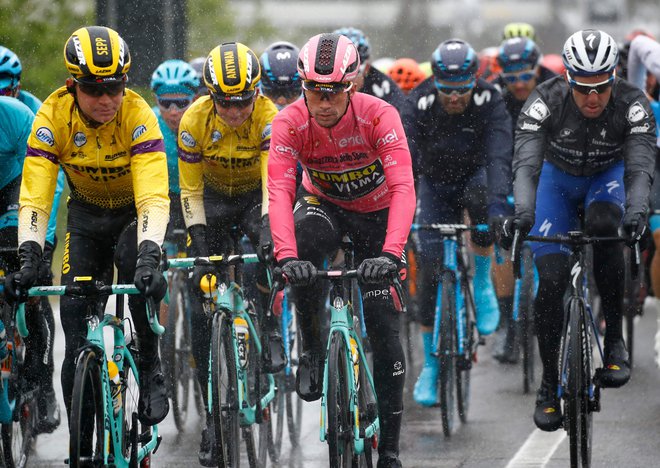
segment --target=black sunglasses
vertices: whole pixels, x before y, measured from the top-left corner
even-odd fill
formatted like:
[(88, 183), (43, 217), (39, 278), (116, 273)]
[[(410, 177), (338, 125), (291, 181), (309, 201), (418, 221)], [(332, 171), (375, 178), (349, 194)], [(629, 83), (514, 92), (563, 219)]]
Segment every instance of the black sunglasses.
[(93, 84), (80, 82), (76, 82), (80, 91), (89, 96), (94, 97), (99, 97), (106, 95), (113, 97), (117, 96), (125, 90), (125, 84), (122, 80), (117, 82), (106, 83), (100, 84)]
[(245, 100), (227, 100), (221, 97), (215, 96), (217, 95), (212, 95), (213, 100), (221, 107), (227, 109), (234, 107), (240, 109), (244, 109), (250, 106), (253, 102), (253, 97)]
[(157, 98), (158, 104), (165, 109), (170, 109), (173, 104), (177, 109), (181, 110), (185, 109), (191, 105), (193, 101), (193, 97), (187, 97), (185, 98)]
[(588, 95), (595, 91), (596, 94), (600, 94), (611, 88), (614, 80), (614, 74), (611, 75), (607, 80), (597, 83), (592, 84), (579, 82), (573, 79), (567, 71), (568, 81), (570, 88), (583, 95)]

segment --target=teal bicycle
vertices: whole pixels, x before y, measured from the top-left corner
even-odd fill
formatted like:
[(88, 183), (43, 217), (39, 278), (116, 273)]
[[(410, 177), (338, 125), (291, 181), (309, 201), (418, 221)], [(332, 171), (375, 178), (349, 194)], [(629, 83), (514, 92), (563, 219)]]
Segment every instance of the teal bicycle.
[[(328, 443), (330, 467), (373, 467), (372, 453), (377, 447), (377, 438), (380, 428), (377, 406), (377, 398), (372, 375), (361, 339), (361, 327), (356, 308), (358, 299), (357, 270), (318, 270), (316, 277), (331, 282), (329, 300), (331, 316), (327, 352), (324, 367), (323, 393), (321, 400), (320, 440)], [(403, 291), (398, 273), (394, 273), (390, 280), (395, 292), (395, 305), (400, 312), (405, 312)], [(284, 288), (285, 282), (279, 269), (275, 269), (273, 273), (274, 282), (271, 292), (271, 308), (278, 291)], [(352, 265), (352, 243), (342, 241), (342, 247), (345, 252), (347, 265)]]
[[(156, 452), (160, 443), (157, 426), (143, 426), (138, 424), (139, 372), (136, 364), (138, 353), (130, 325), (124, 318), (124, 294), (141, 294), (133, 284), (106, 285), (89, 277), (76, 277), (71, 285), (63, 286), (39, 286), (28, 289), (28, 296), (66, 295), (88, 299), (86, 319), (87, 323), (86, 343), (77, 356), (69, 425), (69, 458), (66, 462), (72, 467), (128, 467), (133, 468), (150, 466), (151, 454)], [(153, 332), (160, 336), (165, 329), (159, 324), (153, 300), (147, 299), (148, 321)], [(107, 358), (104, 330), (110, 328), (114, 337), (112, 344), (112, 359)], [(115, 315), (105, 313), (106, 297), (117, 295)], [(23, 314), (17, 314), (17, 329), (22, 336), (28, 336)], [(129, 334), (125, 335), (125, 324), (129, 324)]]
[[(202, 279), (200, 286), (205, 293), (204, 309), (212, 323), (211, 343), (209, 360), (208, 409), (213, 418), (215, 433), (217, 465), (224, 467), (240, 467), (240, 431), (245, 442), (249, 467), (266, 467), (269, 450), (272, 456), (272, 427), (270, 404), (275, 399), (276, 389), (273, 375), (261, 373), (262, 344), (260, 340), (258, 322), (255, 310), (247, 300), (240, 284), (242, 273), (240, 268), (242, 264), (259, 262), (256, 253), (202, 258), (169, 259), (167, 264), (171, 268), (191, 268), (199, 261), (210, 262), (218, 270), (218, 275), (208, 275)], [(255, 424), (259, 427), (256, 433), (252, 430)]]

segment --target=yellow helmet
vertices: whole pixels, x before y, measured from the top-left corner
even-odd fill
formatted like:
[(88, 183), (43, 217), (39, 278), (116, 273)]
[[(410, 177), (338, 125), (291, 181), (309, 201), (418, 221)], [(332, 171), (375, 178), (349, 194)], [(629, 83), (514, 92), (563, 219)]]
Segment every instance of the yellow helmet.
[(537, 41), (535, 30), (534, 26), (527, 23), (517, 22), (515, 23), (509, 23), (504, 26), (502, 39), (504, 40), (517, 37), (521, 37), (528, 38), (534, 41)]
[(204, 82), (209, 91), (215, 98), (224, 100), (239, 101), (251, 99), (256, 94), (256, 86), (261, 78), (261, 70), (259, 60), (252, 50), (243, 44), (236, 42), (230, 42), (219, 45), (210, 52), (204, 64), (203, 71)]
[(78, 29), (68, 39), (64, 48), (64, 59), (66, 67), (76, 80), (94, 83), (105, 83), (123, 80), (131, 65), (131, 59), (128, 46), (118, 33), (111, 28), (99, 26), (91, 26)]

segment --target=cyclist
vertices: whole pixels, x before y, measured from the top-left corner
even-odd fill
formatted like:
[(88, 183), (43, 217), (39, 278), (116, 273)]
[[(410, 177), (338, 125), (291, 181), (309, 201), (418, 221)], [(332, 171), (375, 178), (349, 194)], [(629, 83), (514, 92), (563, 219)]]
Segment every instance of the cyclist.
[[(628, 79), (632, 84), (645, 91), (651, 100), (650, 104), (657, 122), (660, 118), (660, 43), (641, 33), (630, 42), (627, 65)], [(650, 219), (650, 225), (655, 246), (655, 251), (652, 259), (650, 273), (652, 289), (656, 297), (660, 297), (660, 177), (658, 177), (658, 169), (656, 165), (655, 177), (651, 192), (651, 202), (653, 213)], [(656, 127), (658, 137), (657, 144), (660, 157), (660, 128)]]
[(478, 54), (479, 66), (476, 75), (477, 78), (481, 78), (489, 82), (493, 82), (496, 87), (501, 90), (501, 88), (498, 79), (501, 69), (497, 59), (499, 52), (499, 48), (494, 46), (492, 47), (487, 47), (481, 50)]
[(278, 41), (268, 46), (259, 59), (262, 72), (260, 84), (262, 93), (267, 97), (272, 100), (276, 107), (280, 110), (298, 99), (302, 95), (301, 83), (296, 64), (299, 48), (289, 42), (283, 41)]
[[(562, 55), (567, 71), (564, 77), (555, 77), (539, 85), (528, 98), (518, 118), (513, 166), (514, 178), (515, 217), (505, 221), (503, 233), (508, 240), (516, 227), (523, 236), (530, 232), (534, 235), (553, 236), (578, 227), (578, 206), (583, 205), (585, 231), (594, 236), (614, 236), (621, 224), (630, 236), (638, 240), (645, 230), (649, 191), (655, 165), (655, 122), (644, 93), (614, 73), (618, 57), (617, 46), (611, 36), (601, 30), (582, 30), (571, 35), (565, 42)], [(556, 392), (558, 377), (558, 353), (563, 323), (563, 298), (569, 275), (568, 256), (558, 244), (533, 243), (532, 248), (539, 277), (539, 283), (535, 306), (535, 321), (540, 353), (543, 365), (543, 378), (537, 394), (534, 421), (540, 429), (550, 431), (558, 429), (562, 423), (561, 407)], [(604, 369), (599, 369), (597, 378), (601, 387), (620, 387), (629, 380), (630, 374), (627, 352), (622, 338), (623, 252), (621, 244), (601, 244), (593, 248), (594, 273), (606, 321)]]
[[(178, 242), (173, 233), (173, 229), (185, 229), (181, 207), (178, 168), (178, 153), (177, 138), (179, 125), (184, 112), (192, 103), (198, 90), (200, 81), (194, 69), (187, 63), (181, 60), (172, 59), (164, 62), (158, 66), (152, 75), (151, 84), (151, 89), (156, 97), (157, 105), (152, 108), (157, 117), (163, 137), (168, 166), (170, 213), (168, 228), (165, 238), (171, 242)], [(186, 244), (177, 246), (183, 252)], [(170, 257), (177, 252), (166, 252)]]
[[(467, 42), (459, 39), (451, 39), (441, 43), (432, 54), (433, 79), (427, 80), (409, 94), (409, 106), (403, 117), (415, 165), (418, 196), (416, 223), (462, 223), (464, 208), (468, 211), (471, 221), (476, 224), (488, 223), (489, 218), (507, 214), (506, 198), (510, 191), (510, 168), (512, 153), (511, 122), (501, 95), (493, 85), (474, 77), (478, 67), (477, 54)], [(413, 397), (417, 403), (427, 406), (436, 404), (438, 361), (432, 354), (434, 311), (439, 278), (438, 261), (442, 251), (442, 239), (436, 232), (419, 232), (413, 236), (416, 240), (419, 278), (418, 299), (425, 363), (415, 386)], [(491, 258), (493, 239), (491, 232), (475, 232), (472, 236), (475, 264), (474, 286), (478, 332), (483, 335), (491, 334), (498, 326), (499, 312), (491, 278)]]
[[(503, 41), (499, 49), (497, 60), (502, 71), (498, 79), (506, 107), (511, 117), (512, 127), (512, 134), (515, 133), (515, 124), (523, 105), (537, 84), (557, 75), (540, 64), (542, 55), (540, 49), (533, 40), (525, 37), (514, 37)], [(513, 318), (513, 306), (514, 282), (511, 262), (507, 259), (503, 265), (495, 265), (496, 289), (501, 316), (493, 348), (493, 357), (503, 363), (517, 363), (519, 351), (516, 330), (517, 325)], [(493, 227), (493, 232), (499, 232), (499, 225)]]
[[(18, 219), (18, 240), (21, 269), (6, 281), (6, 292), (16, 298), (18, 285), (23, 293), (37, 280), (58, 168), (63, 166), (71, 190), (61, 280), (63, 285), (71, 284), (76, 276), (91, 276), (111, 284), (113, 277), (113, 258), (119, 272), (119, 282), (134, 282), (142, 293), (158, 302), (164, 296), (167, 284), (159, 269), (162, 243), (168, 219), (167, 164), (157, 120), (143, 99), (125, 86), (131, 63), (128, 46), (114, 29), (91, 25), (76, 30), (67, 41), (64, 50), (65, 65), (71, 76), (64, 85), (48, 97), (37, 115), (29, 138), (20, 195)], [(144, 296), (131, 296), (129, 303), (139, 342), (140, 395), (138, 409), (140, 421), (148, 426), (163, 421), (169, 408), (160, 367), (157, 338), (147, 323)], [(61, 300), (61, 318), (65, 336), (65, 354), (61, 374), (64, 399), (69, 414), (77, 351), (84, 345), (86, 301), (64, 296)]]
[[(230, 229), (237, 225), (248, 237), (260, 256), (267, 259), (270, 255), (268, 248), (272, 247), (268, 216), (268, 196), (265, 181), (271, 132), (271, 122), (278, 110), (268, 98), (258, 95), (256, 88), (261, 76), (259, 61), (253, 51), (242, 43), (228, 42), (218, 46), (209, 53), (203, 69), (203, 78), (210, 95), (198, 99), (183, 116), (179, 129), (179, 172), (184, 220), (190, 237), (190, 256), (205, 256), (229, 252)], [(278, 372), (286, 364), (281, 334), (275, 316), (264, 314), (262, 342), (264, 346), (263, 367), (268, 374)], [(199, 296), (192, 295), (192, 326), (195, 331), (192, 344), (196, 363), (208, 362), (210, 335), (210, 327)], [(214, 467), (214, 432), (211, 415), (207, 415), (207, 427), (203, 429), (199, 455), (200, 464)], [(259, 268), (258, 286), (260, 291), (257, 303), (259, 311), (265, 311), (268, 295), (265, 265)], [(192, 285), (197, 285), (203, 276), (214, 271), (209, 262), (195, 266)], [(206, 388), (208, 380), (208, 367), (201, 364), (198, 368), (198, 378), (202, 388)]]
[[(324, 298), (313, 286), (316, 268), (336, 252), (343, 234), (348, 233), (354, 244), (362, 292), (364, 317), (374, 356), (374, 376), (381, 426), (378, 468), (400, 467), (398, 443), (403, 409), (403, 390), (405, 375), (405, 360), (399, 337), (399, 323), (386, 281), (387, 275), (398, 268), (414, 214), (415, 196), (410, 157), (405, 136), (397, 110), (383, 101), (354, 90), (360, 62), (357, 47), (343, 35), (328, 33), (312, 37), (302, 48), (298, 60), (298, 70), (303, 81), (303, 99), (282, 110), (273, 121), (273, 137), (270, 151), (268, 188), (270, 197), (271, 225), (277, 260), (292, 287), (302, 336), (303, 351), (296, 376), (296, 391), (305, 401), (320, 399), (323, 386), (324, 347), (319, 328)], [(296, 194), (295, 169), (298, 161), (304, 168), (302, 188)]]
[[(52, 381), (53, 365), (54, 334), (55, 325), (52, 308), (47, 297), (42, 297), (37, 308), (37, 301), (31, 301), (27, 305), (28, 313), (43, 315), (45, 323), (38, 324), (33, 334), (25, 339), (28, 352), (29, 364), (34, 353), (36, 369), (28, 373), (38, 380), (34, 384), (40, 387), (38, 400), (39, 418), (37, 431), (49, 433), (59, 426), (60, 420), (60, 412)], [(16, 98), (31, 109), (32, 113), (37, 113), (42, 103), (38, 98), (21, 88), (20, 82), (22, 71), (22, 65), (17, 55), (7, 48), (0, 46), (0, 95), (9, 96)], [(59, 170), (55, 194), (44, 247), (42, 276), (39, 280), (41, 284), (52, 284), (52, 256), (56, 243), (55, 233), (59, 200), (64, 187), (65, 179), (64, 172)], [(20, 177), (15, 182), (14, 204), (18, 202), (18, 190), (20, 186)], [(15, 170), (6, 172), (8, 178), (16, 175)], [(23, 153), (20, 158), (18, 173), (22, 170)], [(12, 210), (11, 220), (16, 221), (16, 212)], [(39, 369), (39, 362), (47, 363), (45, 367)], [(11, 238), (16, 246), (16, 238), (15, 233)], [(38, 355), (43, 355), (43, 359), (36, 359)], [(28, 370), (32, 368), (32, 364), (27, 365)], [(33, 346), (37, 351), (32, 353)]]
[(502, 32), (502, 39), (504, 40), (517, 37), (523, 37), (528, 38), (536, 42), (537, 38), (534, 26), (528, 23), (520, 22), (512, 22), (505, 25)]
[(426, 79), (426, 76), (414, 59), (408, 58), (400, 58), (395, 61), (389, 69), (388, 72), (389, 77), (394, 80), (406, 96), (413, 88)]
[(199, 84), (195, 98), (195, 100), (203, 96), (208, 95), (208, 90), (204, 84), (202, 75), (203, 71), (203, 67), (206, 57), (196, 57), (188, 62), (190, 66), (194, 69), (197, 74), (200, 84)]
[(385, 73), (372, 66), (370, 59), (371, 49), (369, 40), (362, 30), (350, 27), (346, 27), (335, 30), (333, 33), (344, 35), (352, 41), (358, 50), (360, 61), (360, 68), (355, 83), (357, 91), (381, 98), (401, 111), (405, 102), (405, 96), (401, 90), (392, 79)]

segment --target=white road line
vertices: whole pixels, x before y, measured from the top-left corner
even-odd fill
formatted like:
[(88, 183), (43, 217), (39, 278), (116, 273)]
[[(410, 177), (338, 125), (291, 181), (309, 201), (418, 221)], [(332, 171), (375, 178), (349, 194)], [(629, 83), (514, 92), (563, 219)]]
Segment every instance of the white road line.
[(530, 435), (514, 456), (505, 467), (508, 468), (543, 467), (548, 463), (553, 454), (566, 436), (566, 432), (561, 429), (554, 432), (546, 432), (536, 429)]

